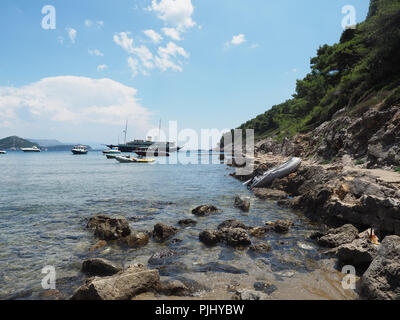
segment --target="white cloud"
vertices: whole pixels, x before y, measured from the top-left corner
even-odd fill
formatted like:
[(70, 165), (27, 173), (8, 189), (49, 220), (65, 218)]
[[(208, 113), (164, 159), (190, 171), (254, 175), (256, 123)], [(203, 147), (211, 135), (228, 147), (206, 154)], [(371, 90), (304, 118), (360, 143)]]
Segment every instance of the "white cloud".
[(153, 30), (149, 29), (150, 30), (144, 30), (143, 33), (150, 38), (153, 42), (157, 44), (157, 43), (162, 42), (160, 41), (164, 38), (162, 36)]
[(99, 28), (103, 27), (104, 23), (104, 21), (100, 21), (94, 22), (92, 20), (88, 19), (87, 18), (84, 22), (85, 26), (89, 28), (94, 27), (92, 26), (97, 26)]
[(88, 52), (90, 55), (95, 56), (104, 56), (104, 55), (100, 50), (96, 49), (93, 50), (89, 49)]
[(131, 58), (133, 57), (129, 57), (128, 60), (128, 65), (132, 73), (132, 76), (135, 77), (137, 76), (138, 72), (139, 65), (139, 61), (136, 59)]
[(140, 65), (138, 60), (135, 61), (132, 57), (128, 57), (128, 65), (135, 77), (139, 71), (144, 75), (148, 75), (148, 70), (155, 68), (155, 67), (164, 72), (169, 69), (176, 71), (182, 71), (181, 61), (172, 61), (172, 58), (177, 58), (181, 57), (188, 58), (189, 54), (183, 48), (178, 46), (174, 42), (169, 42), (166, 47), (159, 47), (157, 52), (158, 56), (154, 56), (146, 46), (142, 45), (139, 47), (134, 47), (134, 39), (130, 37), (130, 32), (121, 32), (114, 35), (114, 42), (120, 46), (130, 54), (136, 55), (140, 61)]
[(162, 30), (164, 34), (174, 40), (178, 41), (182, 40), (180, 33), (180, 31), (174, 28), (163, 28)]
[(158, 52), (158, 56), (155, 58), (156, 66), (163, 72), (169, 69), (176, 71), (182, 72), (182, 67), (171, 60), (171, 57), (175, 57), (179, 55), (185, 58), (189, 58), (189, 55), (183, 48), (178, 46), (174, 43), (170, 41), (166, 47), (159, 47)]
[(240, 35), (233, 36), (233, 37), (230, 43), (233, 45), (239, 45), (247, 41), (246, 40), (246, 39), (244, 34), (238, 34)]
[(162, 0), (158, 1), (156, 0), (152, 0), (152, 5), (147, 9), (156, 12), (159, 18), (168, 24), (173, 26), (177, 28), (182, 31), (189, 28), (193, 27), (196, 23), (193, 21), (192, 17), (194, 10), (191, 0)]
[(114, 35), (113, 39), (116, 44), (120, 46), (129, 53), (133, 53), (133, 38), (130, 38), (130, 32), (121, 32), (119, 33)]
[(105, 64), (101, 64), (103, 65), (99, 65), (97, 68), (97, 72), (98, 70), (99, 72), (104, 70), (107, 69), (108, 66)]
[(74, 44), (76, 42), (77, 32), (75, 29), (71, 28), (66, 28), (66, 30), (68, 34), (69, 38), (71, 42), (72, 43)]
[(86, 27), (90, 27), (88, 28), (92, 27), (93, 23), (94, 22), (88, 19), (86, 19), (84, 23)]
[(138, 102), (137, 96), (137, 90), (110, 79), (94, 79), (83, 77), (65, 76), (45, 78), (37, 82), (21, 87), (0, 87), (0, 125), (4, 126), (10, 123), (14, 125), (27, 126), (39, 124), (55, 125), (54, 122), (72, 125), (100, 124), (99, 131), (105, 125), (123, 125), (128, 118), (135, 119), (135, 125), (144, 131), (148, 129), (148, 123), (151, 113)]

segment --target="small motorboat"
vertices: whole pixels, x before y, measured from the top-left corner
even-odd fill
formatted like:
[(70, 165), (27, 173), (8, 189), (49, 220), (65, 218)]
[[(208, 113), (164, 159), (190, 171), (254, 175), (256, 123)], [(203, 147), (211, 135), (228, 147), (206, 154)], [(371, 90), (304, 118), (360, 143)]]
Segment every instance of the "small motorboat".
[(117, 148), (119, 147), (112, 147), (112, 148), (105, 150), (103, 150), (103, 154), (108, 155), (120, 155), (121, 153), (121, 151)]
[(71, 150), (71, 152), (75, 155), (80, 155), (87, 154), (88, 152), (88, 148), (86, 146), (80, 145), (76, 145), (78, 146), (74, 146)]
[(41, 150), (36, 146), (34, 146), (30, 148), (22, 148), (20, 149), (24, 152), (41, 152)]
[(276, 179), (279, 179), (285, 177), (294, 172), (300, 167), (301, 163), (301, 159), (294, 157), (288, 161), (279, 166), (273, 168), (260, 175), (255, 177), (244, 183), (246, 185), (252, 188), (261, 188), (266, 187)]
[(8, 153), (4, 150), (1, 150), (0, 148), (0, 154), (5, 154)]
[(147, 158), (136, 158), (128, 156), (117, 156), (115, 159), (121, 163), (151, 163), (155, 162), (155, 159)]

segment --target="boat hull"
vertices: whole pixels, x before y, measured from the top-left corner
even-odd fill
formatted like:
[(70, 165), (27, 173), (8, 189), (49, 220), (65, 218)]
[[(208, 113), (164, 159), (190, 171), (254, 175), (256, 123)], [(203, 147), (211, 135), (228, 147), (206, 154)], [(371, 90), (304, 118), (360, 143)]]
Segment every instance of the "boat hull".
[(279, 166), (273, 168), (269, 170), (263, 174), (252, 179), (245, 183), (252, 188), (261, 188), (266, 187), (276, 179), (279, 179), (285, 177), (294, 172), (300, 167), (301, 163), (301, 158), (292, 158), (286, 162)]
[(71, 150), (71, 152), (75, 155), (84, 155), (88, 153), (88, 151), (83, 151)]

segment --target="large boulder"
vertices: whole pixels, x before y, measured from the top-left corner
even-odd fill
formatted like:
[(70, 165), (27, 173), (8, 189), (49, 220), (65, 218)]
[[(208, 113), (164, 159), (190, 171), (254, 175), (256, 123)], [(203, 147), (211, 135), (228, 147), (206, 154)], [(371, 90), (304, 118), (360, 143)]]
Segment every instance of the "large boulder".
[(197, 216), (208, 216), (208, 215), (220, 212), (221, 210), (216, 207), (217, 206), (211, 205), (202, 205), (192, 210), (192, 213)]
[(243, 199), (239, 196), (237, 196), (235, 197), (234, 206), (245, 212), (248, 212), (250, 209), (250, 203), (247, 199)]
[(360, 290), (363, 297), (368, 299), (389, 300), (400, 300), (400, 236), (387, 236), (382, 242), (375, 258), (367, 270), (363, 275), (360, 282)]
[(347, 224), (339, 228), (333, 229), (328, 230), (325, 235), (318, 239), (318, 244), (324, 247), (335, 248), (340, 246), (344, 244), (353, 242), (354, 240), (358, 238), (359, 232), (353, 225)]
[(337, 256), (340, 262), (344, 264), (350, 264), (356, 266), (368, 266), (373, 260), (377, 254), (378, 246), (372, 243), (369, 239), (365, 238), (361, 238), (359, 239), (355, 239), (353, 242), (341, 245), (337, 250)]
[(116, 240), (127, 236), (131, 234), (131, 229), (130, 231), (129, 223), (127, 219), (123, 217), (110, 217), (106, 215), (98, 215), (89, 219), (87, 226), (90, 229), (94, 231), (94, 235), (101, 240)]
[(192, 219), (183, 219), (179, 221), (178, 220), (178, 224), (182, 227), (184, 227), (193, 226), (197, 224), (197, 221), (196, 221)]
[(105, 259), (99, 258), (92, 258), (84, 261), (82, 265), (82, 272), (91, 276), (110, 276), (115, 274), (121, 271), (122, 269), (123, 268), (117, 266), (111, 262)]
[(74, 300), (129, 300), (136, 295), (143, 292), (151, 291), (160, 286), (160, 277), (157, 270), (148, 270), (142, 265), (132, 265), (125, 271), (109, 277), (104, 277), (102, 278), (96, 277), (88, 279), (74, 294), (71, 299)]
[(156, 240), (160, 242), (163, 242), (169, 239), (175, 235), (178, 231), (178, 229), (174, 227), (165, 225), (161, 223), (159, 223), (154, 226), (154, 228), (153, 235)]

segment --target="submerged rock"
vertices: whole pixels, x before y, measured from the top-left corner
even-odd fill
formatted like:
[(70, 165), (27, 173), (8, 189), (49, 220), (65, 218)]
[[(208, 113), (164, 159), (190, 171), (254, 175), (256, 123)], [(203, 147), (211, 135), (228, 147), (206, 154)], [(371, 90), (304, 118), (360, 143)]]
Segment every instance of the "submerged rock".
[(238, 220), (234, 219), (230, 219), (232, 220), (227, 220), (218, 225), (217, 229), (220, 230), (228, 228), (235, 228), (248, 229), (248, 227), (243, 223)]
[(251, 245), (249, 248), (250, 251), (260, 254), (264, 254), (269, 252), (270, 250), (271, 252), (271, 246), (267, 243), (259, 243), (257, 244)]
[(220, 212), (221, 210), (216, 207), (217, 206), (211, 205), (202, 205), (192, 210), (192, 213), (197, 216), (207, 216), (211, 214)]
[(234, 205), (235, 207), (240, 209), (241, 210), (245, 212), (248, 212), (250, 209), (250, 202), (248, 200), (244, 199), (243, 200), (240, 196), (236, 196), (235, 198)]
[(126, 236), (130, 235), (131, 231), (129, 225), (129, 223), (127, 219), (123, 217), (110, 217), (106, 215), (98, 215), (89, 219), (87, 226), (90, 229), (94, 231), (94, 235), (101, 240), (116, 240)]
[(359, 233), (357, 229), (353, 225), (347, 224), (339, 228), (333, 229), (328, 230), (325, 235), (318, 239), (318, 244), (325, 247), (335, 248), (347, 243), (351, 243), (353, 241), (357, 238)]
[(249, 232), (251, 236), (262, 238), (268, 230), (268, 228), (266, 227), (253, 227), (255, 228), (250, 228)]
[(253, 285), (255, 290), (263, 292), (269, 295), (273, 293), (273, 292), (277, 290), (277, 287), (274, 285), (268, 282), (255, 282)]
[(192, 219), (183, 219), (178, 222), (179, 225), (184, 227), (188, 226), (192, 226), (197, 224), (197, 221), (196, 221)]
[(192, 269), (196, 272), (218, 272), (234, 274), (248, 274), (247, 270), (237, 268), (233, 266), (216, 262), (211, 262), (206, 264), (196, 266)]
[(163, 249), (153, 254), (148, 261), (149, 264), (152, 265), (164, 265), (170, 263), (172, 259), (178, 255), (180, 254), (176, 251), (171, 249)]
[(361, 295), (365, 298), (369, 299), (388, 300), (400, 300), (400, 236), (387, 236), (382, 242), (375, 258), (372, 262), (367, 270), (363, 275), (360, 282)]
[(178, 229), (174, 227), (165, 225), (161, 223), (159, 223), (154, 226), (154, 228), (153, 235), (156, 240), (162, 242), (163, 242), (174, 236), (178, 231)]
[(107, 242), (103, 240), (98, 241), (93, 247), (91, 247), (89, 251), (92, 252), (93, 252), (107, 245)]
[(84, 261), (82, 265), (82, 272), (91, 276), (110, 276), (115, 274), (121, 271), (122, 269), (123, 268), (117, 266), (111, 262), (105, 259), (99, 258), (92, 258)]
[(269, 297), (265, 294), (257, 291), (245, 289), (240, 289), (236, 291), (232, 298), (234, 300), (267, 300), (268, 298)]
[(125, 271), (109, 277), (104, 277), (100, 278), (96, 277), (88, 279), (74, 294), (70, 300), (129, 300), (137, 294), (144, 292), (151, 291), (160, 286), (160, 277), (157, 270), (148, 270), (142, 265), (135, 265), (130, 267)]

